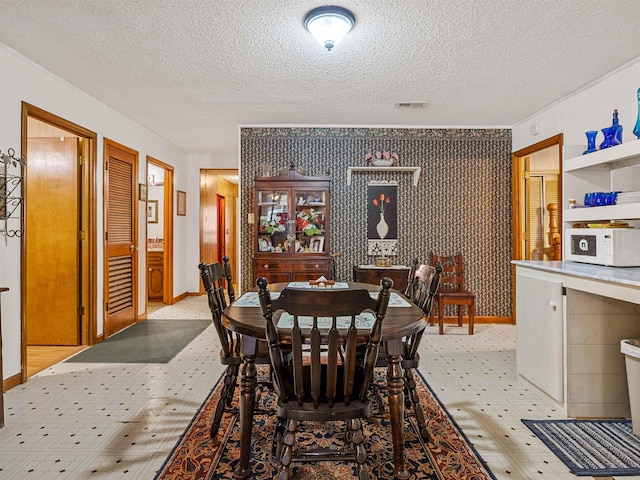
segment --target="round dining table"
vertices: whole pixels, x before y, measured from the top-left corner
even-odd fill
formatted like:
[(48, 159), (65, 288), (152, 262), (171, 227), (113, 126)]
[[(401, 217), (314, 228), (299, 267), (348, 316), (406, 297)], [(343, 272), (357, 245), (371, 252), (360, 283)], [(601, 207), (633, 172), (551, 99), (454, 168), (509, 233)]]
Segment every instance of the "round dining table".
[[(240, 449), (239, 464), (234, 474), (234, 478), (241, 479), (251, 478), (250, 463), (251, 439), (257, 382), (257, 370), (255, 362), (258, 351), (258, 342), (266, 340), (266, 323), (257, 299), (257, 289), (252, 289), (245, 293), (224, 310), (223, 319), (225, 327), (232, 331), (242, 335), (242, 352), (243, 364), (240, 369), (240, 407)], [(402, 338), (419, 332), (425, 328), (427, 320), (422, 309), (416, 306), (395, 290), (391, 290), (390, 304), (382, 324), (382, 335), (381, 340), (385, 345), (387, 357), (387, 372), (388, 400), (393, 443), (394, 474), (396, 479), (406, 479), (410, 476), (405, 467), (403, 426), (404, 422), (404, 374), (402, 366)], [(370, 284), (348, 282), (348, 288), (365, 288), (371, 292), (378, 292), (381, 286)], [(268, 286), (270, 292), (281, 292), (289, 283), (275, 283)]]

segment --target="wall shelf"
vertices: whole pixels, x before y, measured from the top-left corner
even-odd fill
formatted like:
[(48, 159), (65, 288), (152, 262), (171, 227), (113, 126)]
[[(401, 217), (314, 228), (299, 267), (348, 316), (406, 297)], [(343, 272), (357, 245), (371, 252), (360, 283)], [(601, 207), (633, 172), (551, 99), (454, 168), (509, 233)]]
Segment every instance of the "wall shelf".
[(347, 185), (351, 185), (352, 176), (352, 172), (394, 172), (392, 171), (401, 172), (413, 172), (413, 185), (417, 186), (419, 178), (421, 171), (421, 167), (369, 167), (365, 166), (363, 167), (348, 167), (347, 172)]

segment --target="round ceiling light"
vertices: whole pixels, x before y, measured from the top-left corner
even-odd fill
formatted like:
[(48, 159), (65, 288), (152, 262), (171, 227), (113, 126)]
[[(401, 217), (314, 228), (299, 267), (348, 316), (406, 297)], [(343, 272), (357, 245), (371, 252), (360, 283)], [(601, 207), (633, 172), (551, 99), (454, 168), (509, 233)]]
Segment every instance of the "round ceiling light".
[(321, 44), (329, 51), (342, 40), (355, 24), (355, 18), (352, 12), (344, 8), (336, 6), (326, 6), (313, 9), (305, 16), (304, 26), (314, 37)]

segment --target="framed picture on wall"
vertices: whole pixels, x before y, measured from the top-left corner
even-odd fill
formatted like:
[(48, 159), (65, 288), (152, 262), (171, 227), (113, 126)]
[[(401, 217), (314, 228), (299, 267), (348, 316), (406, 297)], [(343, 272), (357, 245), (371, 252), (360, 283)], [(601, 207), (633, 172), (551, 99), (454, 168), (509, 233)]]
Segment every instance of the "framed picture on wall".
[(158, 223), (158, 200), (151, 200), (147, 201), (147, 222), (150, 223)]
[(177, 190), (177, 215), (181, 216), (185, 216), (186, 214), (186, 192)]
[(139, 201), (147, 201), (147, 185), (145, 184), (139, 184)]

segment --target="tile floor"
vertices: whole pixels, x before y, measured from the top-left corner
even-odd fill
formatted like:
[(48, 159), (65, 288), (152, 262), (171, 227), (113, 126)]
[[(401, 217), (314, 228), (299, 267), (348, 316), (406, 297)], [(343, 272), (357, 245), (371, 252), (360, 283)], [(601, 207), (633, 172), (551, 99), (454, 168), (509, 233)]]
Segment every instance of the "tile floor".
[[(59, 363), (5, 393), (5, 427), (0, 430), (0, 479), (152, 479), (222, 371), (217, 362), (217, 342), (211, 326), (168, 364), (95, 364)], [(550, 403), (517, 380), (515, 374), (515, 327), (510, 325), (481, 325), (471, 337), (466, 334), (466, 327), (447, 327), (445, 336), (437, 335), (436, 327), (428, 327), (421, 352), (423, 372), (438, 396), (486, 461), (498, 479), (576, 479), (559, 460), (538, 441), (521, 422), (520, 418), (561, 418)], [(149, 318), (209, 318), (206, 297), (189, 297), (176, 304), (153, 312)], [(629, 480), (640, 480), (640, 477), (619, 477)]]

